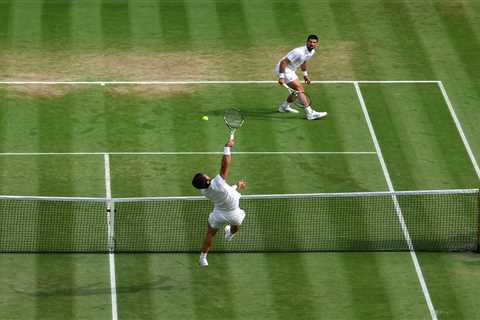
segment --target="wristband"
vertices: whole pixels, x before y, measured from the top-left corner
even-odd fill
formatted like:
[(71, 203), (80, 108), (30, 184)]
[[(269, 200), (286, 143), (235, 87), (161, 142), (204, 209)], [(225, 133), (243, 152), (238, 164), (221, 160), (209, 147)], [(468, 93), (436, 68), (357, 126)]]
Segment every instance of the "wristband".
[(230, 147), (224, 147), (224, 155), (231, 155), (231, 151)]
[(237, 190), (238, 186), (235, 184), (231, 187), (235, 190)]
[(308, 76), (308, 72), (306, 70), (302, 72), (304, 73), (303, 74), (305, 77)]
[(285, 73), (279, 73), (279, 78), (281, 79), (285, 79)]

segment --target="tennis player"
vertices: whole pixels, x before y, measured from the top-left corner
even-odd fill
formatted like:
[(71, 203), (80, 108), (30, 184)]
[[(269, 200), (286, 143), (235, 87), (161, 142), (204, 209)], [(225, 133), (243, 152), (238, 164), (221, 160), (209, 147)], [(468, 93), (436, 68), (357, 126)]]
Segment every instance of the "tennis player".
[(208, 218), (208, 226), (207, 233), (203, 242), (199, 259), (199, 264), (202, 268), (208, 266), (207, 255), (218, 229), (224, 226), (224, 234), (227, 241), (231, 241), (234, 236), (238, 231), (245, 217), (245, 212), (239, 206), (239, 201), (241, 194), (236, 190), (243, 190), (246, 186), (246, 182), (242, 180), (231, 186), (226, 182), (231, 164), (231, 148), (234, 144), (234, 140), (229, 139), (225, 145), (224, 149), (224, 153), (221, 164), (220, 173), (212, 179), (208, 176), (202, 173), (198, 173), (193, 177), (192, 184), (195, 188), (199, 189), (202, 194), (213, 202), (214, 207)]
[[(287, 84), (290, 88), (303, 94), (304, 89), (302, 84), (298, 78), (296, 71), (299, 66), (303, 73), (303, 77), (306, 84), (310, 84), (311, 81), (307, 71), (307, 65), (306, 63), (314, 54), (319, 41), (317, 36), (312, 34), (307, 37), (306, 45), (292, 50), (283, 57), (276, 65), (274, 71), (278, 79), (278, 83), (281, 85)], [(299, 98), (305, 107), (306, 119), (311, 120), (319, 119), (327, 116), (327, 112), (318, 112), (312, 109), (304, 95), (300, 93)], [(278, 109), (279, 112), (287, 112), (298, 113), (298, 111), (290, 106), (290, 104), (293, 100), (292, 95), (289, 95), (286, 100), (281, 103)]]

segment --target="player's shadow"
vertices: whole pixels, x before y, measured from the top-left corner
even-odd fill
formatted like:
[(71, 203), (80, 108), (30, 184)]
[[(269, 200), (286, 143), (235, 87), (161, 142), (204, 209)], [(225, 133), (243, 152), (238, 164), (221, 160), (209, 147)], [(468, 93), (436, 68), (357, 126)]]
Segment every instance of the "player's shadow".
[[(14, 287), (10, 289), (18, 294), (38, 298), (43, 298), (63, 296), (82, 296), (103, 295), (111, 293), (111, 287), (105, 287), (104, 283), (91, 283), (93, 284), (83, 286), (59, 288), (60, 287), (52, 288), (46, 288), (38, 290), (24, 290)], [(149, 282), (141, 283), (133, 283), (123, 286), (116, 286), (116, 293), (135, 293), (143, 291), (155, 291), (159, 290), (164, 291), (168, 291), (178, 289), (172, 282), (170, 277), (160, 277)]]

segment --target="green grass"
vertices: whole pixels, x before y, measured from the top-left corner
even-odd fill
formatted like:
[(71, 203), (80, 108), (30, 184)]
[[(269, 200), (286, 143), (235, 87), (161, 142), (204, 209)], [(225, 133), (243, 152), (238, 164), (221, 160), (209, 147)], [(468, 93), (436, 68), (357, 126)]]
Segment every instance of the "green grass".
[[(477, 160), (480, 156), (480, 129), (478, 125), (480, 25), (477, 18), (480, 8), (477, 1), (440, 1), (422, 2), (410, 0), (320, 1), (256, 1), (194, 0), (176, 1), (124, 1), (0, 0), (0, 79), (9, 80), (272, 80), (273, 65), (287, 50), (301, 44), (308, 33), (318, 33), (321, 39), (318, 54), (308, 63), (313, 80), (442, 80)], [(236, 105), (247, 113), (247, 124), (238, 134), (237, 151), (375, 151), (355, 90), (351, 85), (315, 84), (308, 89), (317, 108), (330, 112), (326, 121), (308, 122), (295, 115), (276, 114), (275, 108), (285, 91), (269, 84), (255, 85), (190, 85), (173, 88), (77, 87), (21, 87), (0, 86), (0, 152), (142, 152), (221, 151), (227, 132), (220, 111), (226, 106)], [(409, 253), (321, 253), (317, 254), (211, 254), (207, 270), (196, 267), (196, 255), (115, 255), (119, 319), (187, 318), (278, 319), (426, 319), (430, 318)], [(395, 190), (465, 188), (478, 188), (479, 181), (437, 85), (360, 85)], [(3, 255), (0, 260), (0, 318), (11, 319), (111, 319), (108, 256), (101, 255)], [(248, 194), (387, 190), (386, 183), (376, 155), (322, 155), (234, 155), (231, 179), (246, 178), (250, 184)], [(97, 155), (13, 156), (0, 155), (0, 194), (76, 196), (105, 196), (103, 155)], [(117, 197), (196, 194), (189, 184), (195, 171), (217, 172), (219, 156), (111, 154), (112, 194)], [(478, 257), (474, 254), (417, 253), (439, 319), (478, 319), (480, 312), (475, 296), (479, 289)], [(408, 207), (405, 211), (407, 221), (417, 217)], [(76, 220), (67, 208), (68, 221)], [(199, 119), (208, 114), (208, 123)]]
[(5, 319), (50, 319), (83, 318), (111, 319), (111, 293), (109, 283), (105, 278), (109, 271), (107, 255), (74, 255), (70, 254), (58, 255), (42, 255), (2, 254), (0, 261), (1, 280), (2, 285), (0, 291), (2, 298), (0, 302), (1, 307), (0, 316)]
[[(368, 253), (351, 253), (337, 254), (326, 253), (322, 254), (277, 254), (273, 255), (257, 254), (246, 255), (232, 254), (212, 254), (210, 258), (211, 266), (207, 269), (200, 269), (195, 266), (197, 255), (117, 255), (118, 262), (125, 267), (117, 273), (120, 283), (129, 283), (132, 287), (141, 286), (150, 281), (150, 290), (146, 292), (139, 291), (119, 295), (119, 315), (128, 318), (155, 318), (161, 315), (171, 318), (200, 318), (223, 319), (227, 317), (251, 319), (263, 319), (267, 318), (286, 319), (294, 315), (304, 319), (314, 318), (361, 317), (381, 319), (427, 318), (429, 313), (422, 301), (415, 297), (421, 296), (420, 289), (417, 285), (413, 269), (404, 270), (405, 263), (409, 260), (408, 254)], [(145, 274), (151, 274), (149, 278), (145, 279)], [(170, 308), (175, 304), (179, 308)], [(169, 270), (168, 274), (161, 270)], [(129, 279), (137, 279), (133, 283)]]

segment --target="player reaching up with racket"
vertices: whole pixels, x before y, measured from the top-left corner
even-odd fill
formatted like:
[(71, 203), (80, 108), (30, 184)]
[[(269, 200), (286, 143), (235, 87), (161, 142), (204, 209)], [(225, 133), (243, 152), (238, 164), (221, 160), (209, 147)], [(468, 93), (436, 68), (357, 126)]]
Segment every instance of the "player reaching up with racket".
[(227, 182), (228, 175), (231, 163), (231, 149), (234, 144), (234, 140), (230, 137), (225, 145), (219, 174), (212, 178), (202, 173), (198, 173), (193, 177), (192, 184), (195, 188), (199, 189), (202, 194), (213, 202), (214, 207), (208, 218), (208, 229), (201, 249), (201, 253), (199, 259), (199, 264), (202, 268), (208, 266), (207, 255), (217, 231), (224, 226), (224, 233), (227, 241), (231, 241), (233, 237), (238, 231), (245, 217), (245, 212), (239, 207), (240, 193), (236, 190), (241, 190), (245, 188), (247, 184), (242, 180), (231, 186)]
[(312, 34), (307, 37), (306, 44), (307, 45), (293, 49), (278, 62), (275, 67), (275, 73), (278, 78), (278, 83), (281, 85), (286, 85), (290, 88), (295, 91), (298, 97), (294, 97), (291, 91), (285, 102), (281, 103), (278, 109), (279, 112), (289, 112), (298, 113), (298, 111), (289, 105), (297, 98), (301, 101), (305, 111), (307, 120), (315, 120), (327, 116), (327, 112), (318, 112), (312, 109), (309, 99), (305, 96), (303, 86), (295, 73), (299, 66), (303, 73), (305, 84), (310, 84), (311, 81), (308, 74), (306, 62), (314, 55), (316, 46), (318, 45), (318, 37)]

